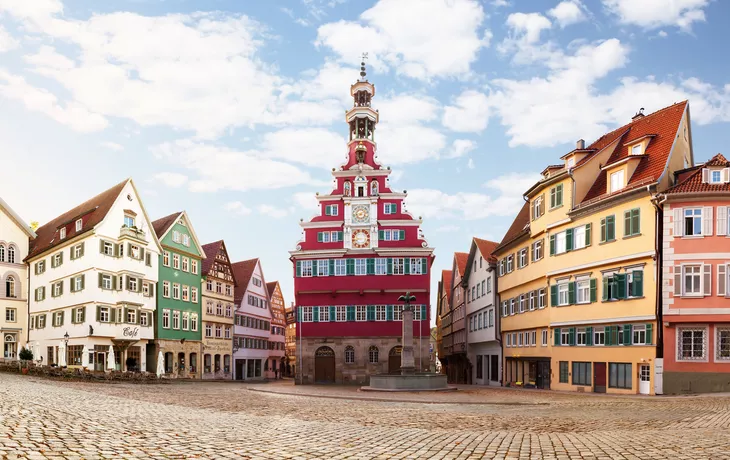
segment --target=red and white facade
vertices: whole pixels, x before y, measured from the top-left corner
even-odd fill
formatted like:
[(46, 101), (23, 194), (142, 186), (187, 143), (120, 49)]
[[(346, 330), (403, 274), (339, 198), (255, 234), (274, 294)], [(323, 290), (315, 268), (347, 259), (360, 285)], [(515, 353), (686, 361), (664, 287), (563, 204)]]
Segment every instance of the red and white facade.
[(663, 390), (664, 394), (730, 391), (730, 162), (719, 154), (708, 162), (677, 174), (677, 184), (659, 198), (663, 203), (664, 224), (663, 233), (663, 277), (665, 286), (663, 296), (663, 345), (664, 353)]
[(404, 208), (405, 194), (391, 190), (388, 180), (391, 170), (380, 165), (376, 153), (375, 132), (380, 114), (370, 106), (376, 87), (365, 79), (364, 65), (361, 77), (350, 89), (355, 105), (345, 114), (349, 129), (348, 155), (347, 162), (332, 172), (335, 188), (325, 195), (317, 195), (321, 212), (307, 222), (302, 222), (303, 238), (290, 253), (294, 268), (295, 303), (298, 309), (297, 338), (297, 382), (367, 383), (371, 374), (392, 371), (399, 368), (402, 327), (401, 317), (402, 305), (396, 299), (407, 290), (417, 297), (414, 327), (414, 355), (417, 368), (427, 369), (429, 363), (430, 269), (433, 259), (432, 250), (420, 232), (421, 220), (413, 217)]

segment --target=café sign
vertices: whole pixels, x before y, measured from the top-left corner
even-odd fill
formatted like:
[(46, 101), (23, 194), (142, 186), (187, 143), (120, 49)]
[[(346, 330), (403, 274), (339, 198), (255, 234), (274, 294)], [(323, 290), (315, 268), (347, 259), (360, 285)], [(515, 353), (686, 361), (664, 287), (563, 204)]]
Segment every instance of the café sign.
[(123, 340), (135, 340), (140, 338), (140, 328), (136, 326), (126, 326), (121, 329), (120, 333), (117, 338)]

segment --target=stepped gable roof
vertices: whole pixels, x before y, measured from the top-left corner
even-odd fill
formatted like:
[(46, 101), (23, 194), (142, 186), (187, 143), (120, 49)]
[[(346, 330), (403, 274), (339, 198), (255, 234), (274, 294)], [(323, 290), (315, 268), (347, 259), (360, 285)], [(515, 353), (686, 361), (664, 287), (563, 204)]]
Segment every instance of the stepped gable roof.
[(699, 166), (690, 174), (684, 177), (683, 180), (667, 190), (666, 194), (688, 193), (717, 192), (730, 192), (730, 183), (725, 183), (715, 184), (703, 182), (702, 172), (704, 168), (710, 166), (726, 168), (730, 167), (730, 162), (723, 155), (719, 153), (703, 165)]
[(493, 251), (494, 252), (501, 250), (520, 237), (526, 234), (529, 234), (530, 211), (529, 202), (525, 202), (523, 206), (513, 222), (507, 231), (501, 242), (499, 244)]
[(496, 262), (496, 258), (492, 254), (492, 253), (500, 243), (495, 242), (474, 237), (473, 240), (476, 244), (480, 252), (484, 258), (493, 263)]
[[(628, 146), (638, 140), (648, 137), (652, 137), (633, 174), (628, 180), (627, 186), (617, 193), (621, 193), (634, 188), (651, 184), (657, 181), (665, 169), (678, 130), (689, 101), (685, 100), (634, 120), (630, 123), (615, 130), (601, 137), (589, 147), (599, 151), (617, 139), (619, 143), (606, 164), (607, 166), (629, 157)], [(602, 170), (593, 185), (586, 195), (581, 204), (585, 204), (607, 196), (607, 172)]]
[(450, 302), (452, 294), (451, 288), (447, 289), (446, 290), (445, 286), (451, 286), (453, 274), (452, 270), (442, 270), (442, 278), (441, 276), (443, 290), (444, 289), (446, 292), (448, 301)]
[(213, 264), (219, 251), (222, 244), (223, 244), (223, 240), (219, 240), (214, 242), (203, 245), (202, 248), (206, 258), (202, 260), (201, 275), (207, 275)]
[(457, 268), (460, 274), (463, 276), (466, 270), (468, 259), (469, 253), (457, 252), (454, 255), (456, 262)]
[(183, 213), (180, 211), (161, 218), (156, 220), (152, 222), (152, 225), (157, 236), (160, 240), (167, 231), (176, 221), (178, 217)]
[(251, 277), (259, 260), (259, 258), (252, 259), (238, 262), (232, 264), (232, 268), (234, 277), (238, 282), (234, 291), (234, 299), (236, 303), (240, 302), (245, 294)]
[[(37, 237), (30, 241), (29, 253), (25, 260), (28, 260), (72, 238), (85, 233), (91, 230), (103, 221), (119, 195), (130, 179), (125, 180), (64, 213), (40, 227), (35, 232)], [(84, 216), (82, 229), (76, 232), (75, 225), (68, 229), (66, 238), (60, 240), (59, 228), (76, 220)]]
[(275, 291), (278, 281), (274, 281), (270, 282), (267, 282), (266, 285), (269, 296), (270, 297), (272, 297)]

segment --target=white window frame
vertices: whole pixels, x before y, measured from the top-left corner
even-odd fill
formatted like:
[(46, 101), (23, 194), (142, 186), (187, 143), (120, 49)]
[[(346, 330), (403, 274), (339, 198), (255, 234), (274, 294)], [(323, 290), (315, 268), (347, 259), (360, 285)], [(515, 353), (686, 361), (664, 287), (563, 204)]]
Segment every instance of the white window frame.
[(172, 283), (172, 298), (178, 300), (180, 299), (180, 293), (181, 285), (178, 283)]
[(180, 255), (176, 254), (173, 254), (173, 259), (172, 257), (173, 262), (173, 266), (172, 268), (176, 270), (180, 269)]
[(524, 268), (527, 264), (528, 254), (528, 248), (524, 248), (519, 251), (518, 252), (517, 256), (518, 260), (518, 269)]
[(375, 308), (375, 320), (378, 321), (386, 321), (387, 319), (387, 310), (386, 305), (376, 305)]
[[(633, 345), (646, 345), (651, 343), (651, 339), (648, 336), (645, 324), (639, 325), (632, 325), (632, 335), (631, 339)], [(640, 340), (642, 336), (643, 332), (643, 341)], [(639, 338), (637, 341), (637, 334)]]
[(367, 259), (363, 258), (356, 258), (354, 262), (354, 273), (356, 276), (360, 276), (367, 275)]
[(163, 281), (163, 290), (162, 294), (164, 298), (170, 298), (171, 294), (171, 283), (168, 281)]
[(307, 307), (301, 307), (302, 311), (302, 322), (313, 322), (313, 307), (309, 306), (305, 306)]
[(582, 278), (576, 280), (576, 304), (587, 304), (591, 302), (590, 295), (590, 278)]
[(543, 239), (536, 241), (533, 244), (533, 249), (534, 261), (538, 261), (542, 259), (544, 255), (543, 246)]
[(573, 233), (573, 250), (582, 249), (586, 247), (586, 226), (585, 225), (574, 228)]
[(329, 306), (320, 306), (319, 309), (319, 322), (329, 322)]
[(163, 250), (163, 266), (170, 267), (170, 252), (165, 250), (164, 252)]
[(166, 329), (170, 329), (170, 309), (163, 309), (162, 322), (162, 328)]
[(507, 256), (506, 261), (506, 271), (507, 273), (511, 273), (514, 269), (514, 259), (512, 254), (511, 254)]
[(84, 245), (80, 244), (73, 247), (74, 259), (77, 259), (81, 257), (82, 256), (83, 246)]
[[(722, 170), (718, 170), (714, 169), (716, 170), (710, 170), (709, 173), (709, 183), (714, 184), (720, 184), (724, 183), (723, 178)], [(717, 174), (717, 180), (715, 180), (715, 174)]]
[(60, 239), (65, 239), (66, 237), (66, 228), (64, 227), (60, 229)]
[(404, 275), (405, 273), (405, 265), (404, 258), (392, 258), (392, 274), (395, 275)]
[[(677, 326), (676, 331), (676, 360), (683, 362), (708, 362), (708, 339), (709, 331), (707, 326), (697, 325), (698, 326)], [(698, 357), (683, 357), (683, 341), (682, 336), (684, 331), (702, 332), (702, 354)]]
[(102, 306), (99, 311), (99, 322), (106, 323), (108, 323), (110, 319), (110, 307), (106, 307)]
[(339, 322), (345, 322), (347, 319), (347, 307), (345, 306), (336, 306), (336, 321)]
[(561, 254), (567, 252), (567, 235), (565, 231), (555, 234), (555, 254)]
[[(593, 340), (592, 342), (593, 346), (604, 346), (605, 344), (605, 329), (601, 327), (596, 327), (593, 331)], [(601, 337), (600, 343), (597, 342), (599, 342), (598, 337)]]
[(548, 345), (548, 331), (547, 329), (543, 329), (542, 331), (541, 329), (541, 346), (545, 347), (546, 346)]
[(546, 307), (546, 288), (542, 288), (538, 290), (538, 309), (542, 309)]
[(561, 337), (560, 335), (560, 345), (563, 346), (569, 346), (570, 344), (570, 338), (569, 329), (564, 328), (560, 330)]
[[(686, 207), (682, 209), (682, 235), (685, 237), (694, 237), (703, 236), (703, 224), (704, 220), (703, 209), (702, 207)], [(691, 219), (693, 232), (690, 234), (687, 233), (687, 218)], [(698, 219), (699, 223), (697, 224)]]
[(318, 277), (322, 277), (329, 276), (329, 261), (326, 259), (319, 259), (321, 260), (317, 260), (317, 275)]
[(728, 342), (730, 342), (730, 327), (726, 326), (721, 326), (717, 323), (714, 328), (715, 357), (715, 361), (720, 362), (730, 362), (730, 349), (728, 349), (728, 356), (721, 356), (721, 337), (722, 333), (727, 333), (728, 337)]
[(346, 276), (347, 272), (346, 267), (346, 260), (344, 259), (336, 259), (334, 262), (334, 275), (337, 276)]
[(77, 219), (75, 223), (75, 231), (77, 232), (81, 231), (82, 227), (83, 227), (83, 223), (82, 219)]
[(188, 331), (189, 329), (189, 319), (190, 315), (189, 312), (182, 312), (182, 317), (181, 330)]
[(183, 256), (182, 258), (181, 269), (184, 272), (189, 272), (189, 261), (190, 261), (188, 257)]
[(410, 274), (413, 275), (419, 275), (423, 273), (422, 270), (422, 265), (423, 259), (421, 258), (411, 258), (410, 261)]
[(576, 346), (585, 346), (587, 345), (587, 341), (588, 335), (586, 328), (577, 328), (575, 333), (576, 335)]
[(363, 321), (367, 321), (367, 306), (365, 305), (357, 305), (356, 308), (356, 321), (360, 322)]
[(609, 193), (614, 193), (625, 188), (625, 173), (623, 169), (620, 170), (612, 173), (611, 172), (609, 181), (610, 185)]
[(378, 275), (386, 275), (387, 273), (387, 259), (385, 258), (376, 258), (375, 261), (375, 274)]
[[(686, 264), (681, 266), (681, 275), (682, 285), (681, 287), (682, 297), (704, 297), (704, 287), (703, 264)], [(697, 273), (693, 273), (689, 274), (694, 278), (696, 275), (699, 279), (697, 286), (697, 291), (687, 292), (687, 275), (688, 277), (687, 269), (698, 269)]]
[(180, 328), (180, 311), (176, 310), (174, 310), (172, 316), (172, 329), (179, 330)]
[(313, 269), (312, 260), (302, 260), (300, 266), (300, 270), (301, 277), (312, 277), (313, 275)]
[(631, 148), (631, 155), (641, 155), (643, 152), (643, 146), (640, 142), (640, 144), (633, 145)]
[(558, 297), (558, 306), (565, 306), (569, 305), (569, 282), (561, 282), (557, 284), (558, 288), (557, 287)]

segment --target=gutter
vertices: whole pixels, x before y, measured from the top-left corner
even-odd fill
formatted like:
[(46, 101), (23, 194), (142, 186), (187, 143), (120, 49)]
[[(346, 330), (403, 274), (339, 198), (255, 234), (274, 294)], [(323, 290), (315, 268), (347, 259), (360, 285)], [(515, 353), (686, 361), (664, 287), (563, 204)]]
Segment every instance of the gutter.
[[(655, 314), (657, 319), (657, 335), (656, 358), (663, 358), (663, 256), (663, 233), (664, 229), (663, 214), (663, 203), (669, 198), (664, 194), (659, 193), (650, 199), (655, 208), (655, 231), (656, 235), (655, 240), (656, 284), (655, 292), (656, 300)], [(648, 192), (650, 186), (646, 186)]]

